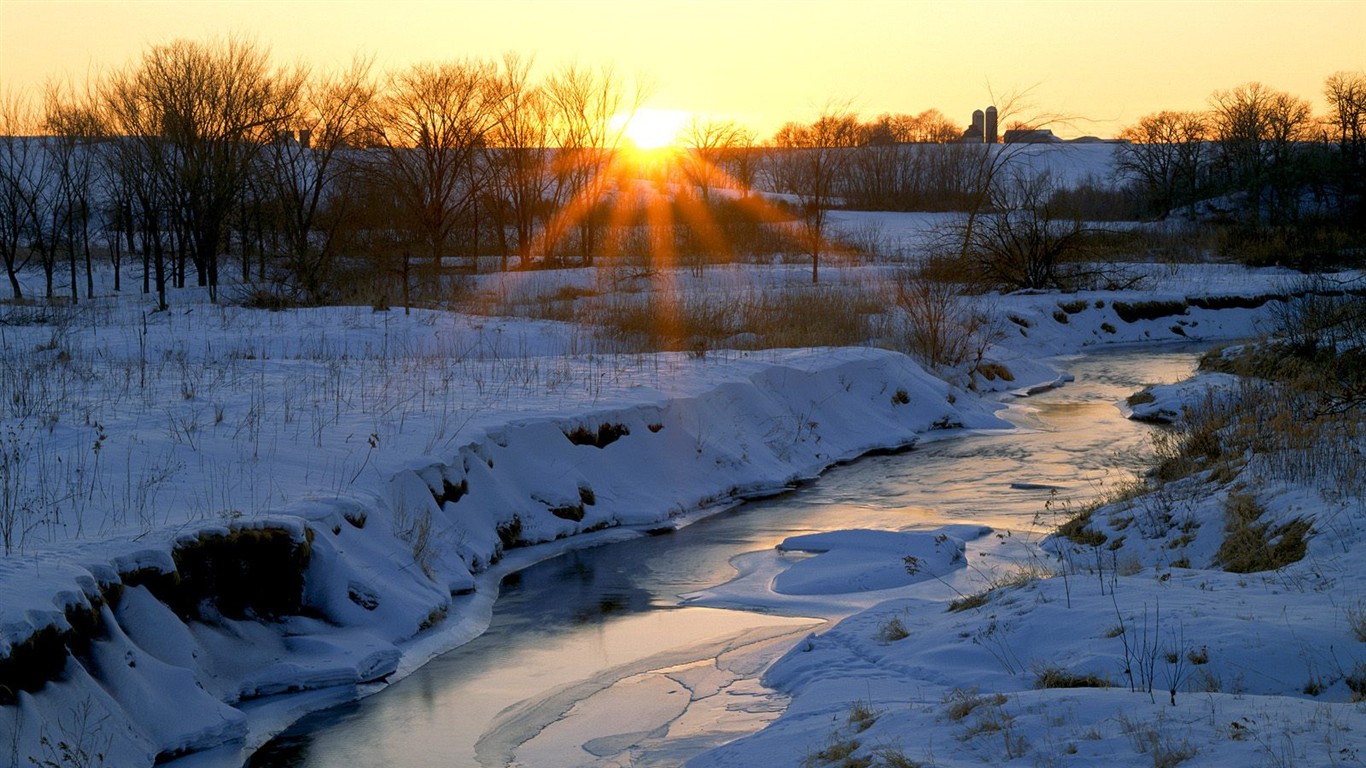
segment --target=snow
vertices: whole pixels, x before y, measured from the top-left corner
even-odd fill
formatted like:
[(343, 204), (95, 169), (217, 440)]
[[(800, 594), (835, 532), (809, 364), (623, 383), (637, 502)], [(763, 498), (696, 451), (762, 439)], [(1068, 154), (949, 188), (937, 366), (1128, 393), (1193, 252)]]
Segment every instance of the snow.
[(779, 552), (814, 552), (814, 557), (797, 560), (773, 579), (772, 590), (785, 595), (821, 595), (889, 589), (940, 576), (952, 568), (964, 566), (964, 542), (945, 533), (855, 530), (790, 537), (777, 547)]
[[(79, 732), (78, 714), (101, 727), (85, 733), (114, 765), (136, 765), (225, 745), (250, 751), (308, 709), (371, 693), (484, 630), (501, 575), (571, 547), (643, 535), (806, 480), (837, 463), (957, 430), (1002, 430), (1000, 391), (1066, 385), (1056, 357), (1096, 346), (1176, 340), (1233, 341), (1254, 334), (1269, 308), (1185, 309), (1160, 318), (1124, 321), (1114, 302), (1174, 301), (1205, 295), (1258, 295), (1284, 290), (1287, 274), (1194, 264), (1160, 273), (1161, 290), (996, 296), (990, 300), (1010, 331), (988, 356), (1013, 372), (1013, 381), (978, 381), (974, 392), (956, 372), (933, 372), (897, 351), (857, 348), (629, 354), (586, 348), (580, 331), (560, 324), (416, 310), (410, 315), (354, 307), (266, 313), (210, 304), (192, 290), (173, 295), (170, 311), (149, 312), (138, 297), (102, 297), (64, 310), (59, 321), (0, 326), (7, 358), (31, 365), (23, 391), (9, 392), (0, 434), (43, 497), (15, 530), (14, 550), (0, 559), (0, 651), (8, 655), (49, 627), (68, 632), (82, 615), (97, 615), (106, 629), (51, 684), (19, 694), (0, 722), (0, 741), (22, 756), (44, 754), (40, 739)], [(867, 702), (879, 717), (859, 738), (949, 765), (1001, 757), (1002, 736), (964, 735), (967, 724), (944, 715), (956, 691), (1002, 692), (1006, 702), (982, 704), (974, 718), (996, 713), (1038, 758), (1086, 760), (1113, 753), (1134, 764), (1147, 736), (1122, 735), (1127, 720), (1232, 765), (1281, 748), (1302, 762), (1366, 753), (1360, 708), (1348, 703), (1347, 677), (1362, 654), (1342, 613), (1360, 594), (1352, 536), (1315, 538), (1311, 564), (1283, 575), (1250, 577), (1172, 569), (1154, 544), (1134, 573), (1030, 581), (966, 612), (945, 612), (945, 603), (982, 585), (973, 555), (1008, 546), (981, 524), (926, 531), (847, 531), (789, 538), (779, 549), (740, 557), (735, 581), (687, 598), (690, 606), (736, 607), (840, 622), (799, 642), (763, 676), (793, 699), (781, 717), (761, 706), (736, 717), (733, 735), (764, 729), (692, 760), (693, 765), (795, 764), (825, 743), (855, 702)], [(617, 675), (564, 698), (565, 710), (530, 718), (540, 729), (517, 755), (551, 764), (596, 764), (648, 741), (663, 750), (695, 720), (731, 718), (726, 706), (754, 696), (764, 656), (728, 639), (684, 658), (630, 660)], [(155, 596), (157, 577), (177, 574), (177, 549), (214, 535), (230, 540), (246, 531), (279, 531), (308, 552), (302, 599), (309, 611), (281, 618), (215, 615), (212, 603), (198, 606), (207, 621), (189, 621)], [(1044, 663), (1117, 679), (1122, 653), (1110, 631), (1118, 619), (1133, 629), (1151, 615), (1155, 637), (1183, 630), (1182, 651), (1205, 648), (1211, 661), (1184, 669), (1187, 682), (1208, 671), (1220, 690), (1179, 695), (1177, 705), (1127, 690), (1031, 690), (1035, 669)], [(807, 280), (804, 268), (777, 267), (675, 275), (692, 290), (764, 290)], [(827, 269), (832, 283), (883, 280), (890, 266)], [(1323, 505), (1312, 492), (1291, 488), (1272, 495), (1286, 508)], [(1159, 390), (1154, 406), (1174, 413), (1194, 389)], [(752, 643), (792, 642), (794, 620), (784, 619)], [(594, 281), (589, 272), (480, 279)], [(1009, 561), (1027, 565), (1045, 551), (1011, 542)], [(904, 623), (911, 640), (883, 640), (892, 617)], [(579, 429), (616, 438), (586, 445), (569, 438)], [(634, 703), (638, 718), (608, 723), (623, 701)], [(1298, 693), (1309, 679), (1323, 680), (1319, 701)], [(904, 230), (925, 233), (923, 217)]]

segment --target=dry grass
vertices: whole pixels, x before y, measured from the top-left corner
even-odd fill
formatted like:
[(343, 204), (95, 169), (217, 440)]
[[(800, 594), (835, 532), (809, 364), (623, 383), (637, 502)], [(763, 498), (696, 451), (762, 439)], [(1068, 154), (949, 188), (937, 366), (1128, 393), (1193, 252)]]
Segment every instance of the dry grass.
[(944, 702), (946, 706), (945, 712), (951, 721), (959, 722), (963, 720), (974, 711), (983, 706), (998, 708), (1004, 705), (1008, 700), (1004, 694), (998, 693), (987, 695), (980, 694), (977, 689), (966, 689), (954, 688), (946, 697)]
[(881, 315), (887, 307), (887, 288), (875, 282), (854, 282), (814, 285), (795, 283), (778, 286), (702, 290), (674, 280), (675, 275), (646, 270), (632, 275), (611, 277), (608, 271), (597, 272), (597, 288), (559, 284), (533, 283), (511, 287), (502, 284), (471, 299), (467, 310), (484, 314), (573, 323), (590, 330), (603, 351), (626, 352), (687, 351), (701, 353), (720, 347), (746, 349), (865, 345), (882, 333)]
[(906, 638), (910, 636), (910, 632), (899, 617), (894, 616), (885, 621), (879, 628), (877, 638), (883, 642), (895, 642)]
[[(873, 764), (872, 758), (855, 754), (862, 744), (859, 740), (851, 736), (847, 738), (843, 737), (840, 732), (846, 729), (840, 728), (829, 736), (824, 746), (806, 757), (801, 764), (806, 768), (870, 768)], [(867, 731), (876, 721), (879, 715), (867, 702), (859, 701), (851, 707), (847, 720), (848, 730), (855, 735)]]
[(1358, 601), (1355, 605), (1349, 606), (1344, 609), (1345, 616), (1353, 636), (1358, 642), (1366, 643), (1366, 601)]
[(1056, 666), (1049, 665), (1035, 669), (1035, 687), (1040, 689), (1059, 688), (1104, 688), (1113, 687), (1114, 683), (1108, 679), (1094, 674), (1084, 674), (1068, 671)]
[(1154, 722), (1137, 722), (1124, 715), (1119, 716), (1120, 727), (1129, 739), (1136, 752), (1150, 756), (1152, 768), (1172, 768), (1195, 757), (1198, 753), (1197, 748), (1186, 739), (1178, 739), (1168, 732), (1167, 722), (1160, 717)]
[(1265, 510), (1255, 497), (1244, 493), (1230, 493), (1225, 503), (1225, 537), (1214, 559), (1228, 572), (1248, 573), (1278, 569), (1303, 559), (1306, 549), (1306, 537), (1313, 525), (1306, 519), (1296, 518), (1279, 525), (1273, 525), (1262, 521)]
[(990, 598), (991, 590), (986, 590), (981, 592), (955, 599), (950, 602), (947, 608), (947, 612), (959, 612), (973, 609), (981, 607), (987, 604)]

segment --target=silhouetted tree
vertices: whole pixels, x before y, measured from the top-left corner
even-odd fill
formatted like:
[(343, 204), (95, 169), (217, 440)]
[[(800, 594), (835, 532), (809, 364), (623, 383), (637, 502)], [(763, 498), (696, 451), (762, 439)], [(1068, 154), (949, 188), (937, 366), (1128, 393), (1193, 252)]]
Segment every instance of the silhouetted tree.
[[(146, 222), (160, 240), (160, 230), (166, 226), (181, 239), (179, 246), (193, 257), (200, 284), (207, 286), (214, 301), (219, 281), (219, 253), (232, 209), (259, 157), (293, 116), (302, 73), (271, 70), (266, 50), (244, 39), (231, 37), (208, 43), (181, 40), (152, 47), (136, 65), (111, 77), (104, 92), (114, 134), (132, 139), (129, 149), (143, 155), (137, 159), (124, 154), (119, 164), (138, 176), (140, 185), (158, 184), (158, 207), (167, 206), (170, 222)], [(154, 218), (159, 212), (145, 208), (144, 215)], [(164, 288), (159, 277), (159, 292), (164, 302)]]
[(284, 242), (287, 271), (296, 297), (311, 303), (325, 299), (337, 257), (338, 235), (356, 199), (349, 188), (360, 168), (353, 154), (365, 135), (376, 90), (371, 78), (371, 60), (357, 57), (345, 68), (308, 80), (301, 90), (298, 108), (290, 125), (298, 134), (279, 138), (270, 145), (270, 172), (266, 175), (280, 215), (278, 225)]
[(812, 283), (818, 282), (820, 259), (825, 242), (828, 211), (836, 202), (835, 193), (839, 179), (852, 156), (851, 149), (859, 144), (863, 135), (855, 115), (844, 106), (827, 107), (812, 124), (787, 123), (775, 135), (773, 143), (780, 150), (776, 156), (776, 178), (782, 190), (798, 197), (804, 242), (812, 260)]
[(543, 233), (544, 252), (548, 259), (556, 259), (559, 247), (570, 228), (577, 228), (580, 262), (590, 266), (600, 226), (596, 214), (610, 180), (607, 172), (620, 145), (626, 125), (644, 100), (647, 91), (638, 84), (631, 92), (610, 67), (597, 71), (570, 65), (553, 74), (544, 85), (550, 105), (551, 135), (556, 151), (554, 162), (554, 182), (550, 196), (555, 213), (547, 223)]
[(1013, 169), (1002, 177), (997, 193), (997, 204), (994, 209), (981, 215), (966, 244), (967, 259), (964, 265), (969, 268), (972, 279), (987, 286), (1006, 290), (1025, 289), (1076, 289), (1080, 278), (1090, 277), (1099, 270), (1094, 266), (1082, 266), (1080, 258), (1087, 230), (1079, 219), (1060, 217), (1052, 206), (1054, 187), (1049, 173), (1032, 173), (1025, 169)]
[(1366, 228), (1366, 72), (1338, 72), (1328, 77), (1323, 91), (1330, 108), (1328, 119), (1331, 140), (1337, 143), (1338, 206), (1339, 214), (1345, 222), (1354, 223), (1358, 229)]
[(482, 180), (481, 156), (489, 133), (494, 128), (503, 96), (494, 63), (488, 61), (469, 60), (436, 64), (419, 64), (391, 75), (375, 108), (372, 134), (378, 142), (379, 155), (375, 171), (387, 182), (421, 237), (433, 272), (438, 272), (455, 227), (477, 198)]
[(94, 294), (90, 231), (94, 205), (92, 185), (96, 175), (95, 143), (102, 131), (93, 96), (76, 94), (70, 83), (51, 81), (45, 89), (43, 127), (47, 137), (43, 144), (54, 186), (50, 209), (51, 230), (48, 236), (54, 257), (59, 244), (66, 249), (70, 284), (70, 297), (74, 304), (78, 299), (79, 289), (78, 264), (84, 263), (87, 298)]
[(1160, 218), (1166, 216), (1173, 208), (1193, 201), (1205, 170), (1206, 158), (1206, 142), (1209, 137), (1206, 117), (1200, 113), (1163, 111), (1145, 116), (1136, 124), (1123, 129), (1118, 137), (1128, 142), (1116, 148), (1116, 168), (1119, 173), (1137, 182), (1154, 214)]
[(697, 188), (704, 203), (709, 203), (711, 189), (726, 180), (727, 175), (722, 166), (723, 161), (739, 147), (745, 138), (745, 132), (734, 121), (707, 120), (694, 117), (681, 131), (680, 142), (683, 153), (680, 158), (681, 170), (687, 181)]
[(0, 258), (3, 262), (14, 299), (24, 299), (23, 287), (19, 280), (19, 272), (28, 266), (33, 251), (26, 246), (33, 224), (37, 178), (33, 175), (40, 170), (42, 161), (41, 139), (37, 136), (37, 119), (31, 102), (13, 93), (6, 93), (0, 100)]
[(928, 109), (916, 115), (883, 113), (865, 126), (868, 144), (945, 143), (956, 141), (961, 133), (960, 128), (936, 109)]
[[(513, 54), (505, 54), (499, 75), (503, 97), (490, 138), (490, 206), (496, 228), (503, 269), (507, 270), (509, 253), (515, 252), (522, 266), (529, 264), (539, 227), (550, 212), (550, 196), (554, 183), (551, 114), (552, 104), (544, 87), (532, 81), (530, 74), (532, 61)], [(507, 242), (510, 230), (513, 242)]]
[(1213, 136), (1218, 146), (1218, 163), (1229, 188), (1246, 194), (1253, 223), (1278, 224), (1298, 214), (1297, 189), (1304, 181), (1300, 142), (1310, 139), (1311, 109), (1307, 101), (1254, 82), (1245, 84), (1231, 90), (1216, 92), (1211, 98)]
[[(167, 307), (167, 262), (166, 232), (170, 229), (171, 178), (169, 141), (162, 134), (162, 125), (152, 97), (139, 81), (137, 69), (117, 71), (102, 84), (101, 93), (105, 114), (105, 125), (109, 135), (101, 157), (105, 176), (121, 205), (127, 205), (130, 229), (138, 233), (143, 264), (143, 293), (156, 292), (158, 309)], [(130, 233), (130, 243), (136, 238)]]

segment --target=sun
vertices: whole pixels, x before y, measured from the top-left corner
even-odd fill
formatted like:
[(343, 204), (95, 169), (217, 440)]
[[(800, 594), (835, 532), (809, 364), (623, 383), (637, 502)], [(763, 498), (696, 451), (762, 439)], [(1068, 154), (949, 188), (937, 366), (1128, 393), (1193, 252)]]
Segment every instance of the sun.
[(632, 115), (622, 117), (624, 136), (627, 141), (638, 150), (651, 151), (674, 146), (678, 143), (680, 131), (691, 116), (687, 111), (644, 108), (638, 110)]

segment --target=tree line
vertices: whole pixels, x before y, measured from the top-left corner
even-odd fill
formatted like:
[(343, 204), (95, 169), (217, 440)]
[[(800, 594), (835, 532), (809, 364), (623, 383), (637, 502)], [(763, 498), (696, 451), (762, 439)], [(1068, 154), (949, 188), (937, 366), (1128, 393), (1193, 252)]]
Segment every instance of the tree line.
[[(141, 262), (142, 289), (165, 307), (167, 288), (199, 284), (217, 300), (225, 269), (293, 304), (343, 300), (349, 285), (368, 285), (379, 304), (426, 284), (453, 261), (474, 265), (480, 256), (496, 256), (498, 268), (582, 264), (632, 248), (629, 225), (653, 220), (646, 211), (621, 212), (623, 123), (648, 94), (608, 69), (567, 65), (537, 77), (531, 60), (517, 55), (418, 64), (381, 74), (364, 57), (330, 70), (273, 65), (266, 50), (247, 40), (228, 38), (205, 42), (182, 40), (151, 47), (139, 59), (82, 85), (52, 80), (35, 101), (9, 94), (0, 103), (0, 253), (13, 296), (23, 297), (19, 271), (36, 265), (52, 298), (61, 272), (72, 301), (94, 292), (94, 259), (108, 259), (119, 290), (124, 265)], [(673, 198), (671, 251), (692, 253), (699, 264), (711, 250), (803, 248), (817, 280), (830, 209), (967, 211), (963, 251), (991, 214), (1056, 203), (1061, 190), (1007, 173), (1008, 147), (959, 142), (960, 128), (936, 110), (863, 119), (847, 107), (831, 106), (810, 123), (790, 122), (765, 141), (732, 122), (695, 120), (685, 128), (660, 189)], [(1325, 85), (1331, 113), (1316, 118), (1306, 101), (1254, 83), (1214, 94), (1205, 113), (1159, 112), (1123, 130), (1117, 165), (1135, 210), (1157, 218), (1195, 202), (1226, 195), (1232, 216), (1253, 229), (1329, 219), (1359, 234), (1362, 211), (1364, 75), (1337, 73)], [(755, 185), (790, 197), (782, 211), (750, 200)], [(798, 225), (769, 226), (784, 216)]]
[(439, 268), (446, 257), (490, 251), (508, 255), (580, 253), (586, 261), (595, 250), (590, 220), (610, 181), (605, 171), (622, 137), (617, 115), (635, 110), (642, 97), (611, 70), (567, 66), (533, 82), (530, 61), (509, 54), (500, 61), (467, 60), (420, 64), (378, 76), (368, 59), (331, 71), (272, 66), (264, 49), (239, 38), (208, 42), (180, 41), (153, 47), (135, 62), (79, 89), (65, 82), (50, 82), (37, 105), (9, 94), (0, 106), (0, 249), (14, 297), (23, 296), (17, 273), (32, 262), (42, 267), (50, 297), (57, 269), (70, 269), (70, 299), (78, 299), (82, 265), (90, 292), (92, 251), (103, 251), (117, 269), (128, 259), (142, 259), (144, 285), (164, 307), (167, 288), (195, 282), (216, 298), (224, 270), (235, 257), (244, 280), (281, 280), (299, 302), (328, 301), (346, 257), (360, 253), (392, 269)]
[(1213, 93), (1205, 111), (1161, 111), (1145, 116), (1119, 134), (1127, 143), (1118, 148), (1117, 167), (1129, 182), (1143, 214), (1161, 219), (1202, 202), (1209, 214), (1231, 226), (1237, 246), (1271, 242), (1280, 251), (1292, 251), (1308, 267), (1355, 242), (1359, 247), (1366, 219), (1366, 72), (1337, 72), (1326, 78), (1322, 91), (1329, 109), (1326, 115), (1315, 115), (1308, 100), (1253, 82)]

